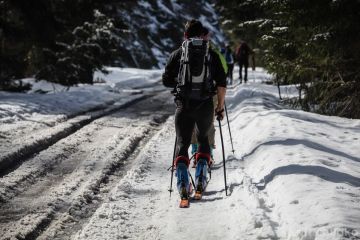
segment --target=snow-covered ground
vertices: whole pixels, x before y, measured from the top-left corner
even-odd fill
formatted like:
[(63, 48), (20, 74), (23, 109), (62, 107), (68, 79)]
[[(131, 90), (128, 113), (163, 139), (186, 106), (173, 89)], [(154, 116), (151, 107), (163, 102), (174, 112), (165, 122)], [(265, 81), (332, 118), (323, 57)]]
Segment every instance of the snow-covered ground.
[[(0, 169), (8, 165), (12, 165), (12, 159), (16, 157), (19, 158), (33, 153), (35, 147), (40, 148), (44, 141), (54, 141), (63, 137), (64, 133), (68, 134), (85, 123), (105, 114), (130, 102), (141, 98), (147, 93), (164, 88), (157, 86), (160, 80), (161, 74), (161, 70), (122, 69), (118, 68), (107, 68), (109, 74), (96, 73), (94, 77), (95, 81), (102, 82), (92, 85), (82, 85), (78, 87), (72, 87), (66, 92), (66, 87), (55, 84), (50, 84), (45, 81), (36, 82), (32, 79), (25, 79), (25, 82), (31, 83), (33, 87), (29, 94), (0, 92), (0, 122), (1, 126), (0, 131)], [(47, 94), (39, 94), (38, 91), (45, 92)]]
[[(109, 74), (106, 75), (100, 72), (95, 72), (94, 79), (95, 82), (103, 82), (92, 85), (81, 85), (78, 87), (72, 87), (66, 92), (66, 87), (56, 84), (51, 84), (44, 81), (35, 82), (34, 79), (24, 79), (24, 83), (31, 83), (33, 86), (29, 94), (17, 93), (9, 93), (0, 91), (0, 119), (1, 123), (14, 123), (22, 120), (37, 121), (37, 120), (49, 123), (48, 121), (56, 121), (65, 117), (72, 116), (82, 112), (88, 111), (94, 108), (98, 108), (111, 102), (116, 101), (120, 98), (125, 98), (129, 95), (139, 93), (133, 88), (140, 88), (152, 86), (160, 80), (161, 76), (161, 70), (147, 70), (127, 68), (116, 68), (108, 67)], [(48, 94), (41, 94), (35, 93), (40, 90)]]
[[(17, 128), (33, 126), (43, 134), (38, 122), (57, 124), (59, 116), (75, 116), (96, 106), (83, 105), (103, 96), (98, 102), (107, 106), (107, 101), (125, 101), (132, 97), (140, 97), (152, 91), (156, 98), (141, 102), (132, 109), (111, 112), (98, 116), (98, 119), (43, 151), (0, 179), (0, 194), (5, 204), (0, 213), (7, 213), (0, 220), (1, 240), (17, 236), (34, 236), (40, 239), (92, 239), (334, 239), (360, 239), (360, 120), (354, 120), (320, 115), (287, 108), (279, 102), (277, 87), (260, 83), (271, 77), (263, 69), (257, 68), (255, 72), (249, 71), (249, 83), (229, 87), (226, 99), (235, 154), (233, 154), (226, 120), (221, 123), (225, 144), (228, 196), (225, 195), (220, 138), (217, 126), (215, 161), (212, 171), (212, 177), (202, 201), (191, 201), (189, 209), (178, 209), (179, 198), (175, 191), (169, 198), (170, 168), (175, 137), (173, 116), (159, 121), (155, 112), (149, 106), (162, 111), (165, 118), (172, 110), (163, 110), (172, 106), (171, 94), (162, 92), (156, 93), (160, 73), (133, 69), (113, 69), (113, 75), (105, 76), (98, 74), (97, 78), (107, 80), (104, 84), (86, 88), (87, 95), (83, 95), (80, 88), (71, 92), (41, 95), (0, 93), (1, 147), (7, 138), (6, 148), (11, 148), (12, 144), (10, 126)], [(56, 202), (43, 209), (19, 206), (32, 196), (41, 196), (41, 206), (52, 201)], [(50, 173), (55, 166), (62, 177), (42, 176), (40, 168), (48, 168)], [(297, 96), (296, 88), (282, 87), (283, 96)], [(20, 217), (9, 216), (9, 208), (15, 206), (21, 209), (16, 212)], [(21, 179), (31, 179), (24, 189), (17, 187)], [(121, 159), (130, 159), (132, 164), (117, 165)], [(42, 181), (51, 183), (51, 189), (44, 192), (45, 185)], [(51, 154), (60, 155), (56, 160), (51, 160)], [(109, 172), (109, 166), (116, 164), (116, 168)], [(69, 101), (73, 92), (74, 99), (90, 99)], [(78, 101), (78, 107), (71, 108), (74, 102)], [(68, 175), (69, 168), (76, 169)], [(55, 126), (49, 126), (45, 130), (51, 130)], [(140, 111), (134, 108), (145, 108)], [(58, 94), (63, 97), (54, 98)]]

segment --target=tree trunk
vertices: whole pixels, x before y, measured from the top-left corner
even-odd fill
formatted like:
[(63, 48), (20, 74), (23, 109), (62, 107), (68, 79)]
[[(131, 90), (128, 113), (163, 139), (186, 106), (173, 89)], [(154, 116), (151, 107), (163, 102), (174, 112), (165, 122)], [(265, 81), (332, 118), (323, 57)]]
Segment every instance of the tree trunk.
[(277, 87), (278, 87), (279, 99), (282, 100), (281, 94), (280, 83), (279, 79), (277, 78), (276, 77)]

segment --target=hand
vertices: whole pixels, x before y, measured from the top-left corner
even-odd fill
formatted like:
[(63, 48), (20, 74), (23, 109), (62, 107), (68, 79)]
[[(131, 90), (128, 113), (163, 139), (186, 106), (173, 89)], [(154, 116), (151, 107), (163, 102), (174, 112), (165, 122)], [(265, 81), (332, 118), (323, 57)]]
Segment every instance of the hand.
[(221, 120), (219, 121), (223, 120), (225, 114), (224, 109), (224, 107), (222, 106), (217, 106), (215, 110), (215, 113), (217, 120)]

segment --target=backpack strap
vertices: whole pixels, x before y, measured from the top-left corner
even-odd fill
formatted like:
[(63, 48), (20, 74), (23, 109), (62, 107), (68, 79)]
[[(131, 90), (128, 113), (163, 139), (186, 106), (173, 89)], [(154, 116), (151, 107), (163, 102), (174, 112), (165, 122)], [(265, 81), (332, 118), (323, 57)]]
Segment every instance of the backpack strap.
[(192, 89), (192, 79), (193, 75), (192, 77), (190, 62), (188, 50), (189, 50), (189, 46), (191, 42), (192, 41), (187, 41), (187, 46), (188, 62), (189, 62), (187, 70), (187, 74), (189, 85), (189, 90), (191, 93)]
[(184, 86), (185, 84), (186, 75), (187, 67), (189, 64), (188, 52), (187, 49), (188, 49), (186, 45), (187, 45), (187, 42), (185, 40), (182, 44), (181, 48), (182, 50), (180, 62), (180, 67), (178, 75), (178, 79), (177, 86)]
[(204, 76), (202, 86), (202, 92), (204, 93), (209, 86), (207, 86), (207, 82), (210, 75), (210, 56), (209, 52), (210, 46), (209, 42), (206, 42), (207, 46), (206, 47), (206, 52), (204, 62)]

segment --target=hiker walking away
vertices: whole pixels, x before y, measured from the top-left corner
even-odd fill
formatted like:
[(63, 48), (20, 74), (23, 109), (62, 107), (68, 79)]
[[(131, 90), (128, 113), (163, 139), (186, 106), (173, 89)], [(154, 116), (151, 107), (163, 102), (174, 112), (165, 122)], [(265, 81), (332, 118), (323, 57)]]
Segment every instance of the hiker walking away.
[(224, 52), (226, 62), (227, 64), (228, 71), (227, 74), (228, 83), (231, 85), (233, 84), (233, 74), (234, 62), (233, 53), (231, 49), (229, 44), (227, 44), (225, 48), (225, 54)]
[(218, 56), (219, 57), (225, 73), (226, 75), (228, 71), (228, 67), (224, 56), (225, 49), (220, 49), (213, 44), (210, 39), (210, 35), (211, 35), (208, 29), (209, 28), (203, 27), (203, 34), (202, 39), (203, 39), (209, 42), (209, 46)]
[(190, 162), (188, 154), (192, 133), (196, 123), (198, 131), (197, 137), (199, 144), (196, 160), (200, 175), (196, 177), (195, 185), (196, 190), (202, 192), (206, 185), (206, 179), (202, 175), (206, 170), (207, 165), (210, 164), (210, 149), (208, 135), (209, 130), (213, 122), (214, 109), (212, 96), (217, 93), (218, 101), (215, 111), (221, 119), (224, 117), (224, 101), (226, 89), (226, 76), (220, 60), (218, 56), (209, 46), (209, 42), (202, 38), (204, 29), (200, 21), (194, 19), (186, 23), (184, 35), (185, 39), (181, 47), (173, 52), (169, 58), (162, 79), (164, 86), (174, 88), (175, 101), (176, 105), (175, 120), (175, 124), (177, 139), (177, 143), (175, 155), (175, 162), (177, 181), (177, 187), (179, 191), (181, 199), (188, 202), (190, 189), (188, 170)]
[[(209, 137), (210, 151), (211, 162), (214, 162), (213, 154), (213, 150), (216, 148), (215, 141), (215, 131), (216, 133), (214, 122), (213, 120), (213, 124), (212, 124), (208, 134)], [(210, 48), (215, 51), (218, 55), (220, 59), (225, 73), (228, 71), (228, 64), (227, 64), (224, 56), (225, 50), (221, 49), (221, 51), (220, 51), (210, 42)], [(192, 134), (191, 143), (191, 154), (195, 156), (195, 154), (197, 154), (198, 149), (197, 130), (198, 132), (196, 125), (195, 127)], [(204, 27), (203, 39), (207, 41), (210, 41), (210, 33), (208, 29)], [(213, 102), (215, 109), (217, 106), (218, 100), (216, 95), (215, 94), (213, 98)]]
[(236, 56), (239, 66), (239, 79), (241, 84), (242, 82), (242, 70), (244, 66), (244, 82), (246, 83), (248, 79), (247, 79), (249, 60), (249, 55), (253, 55), (254, 53), (254, 52), (248, 45), (245, 41), (241, 41), (236, 51)]

